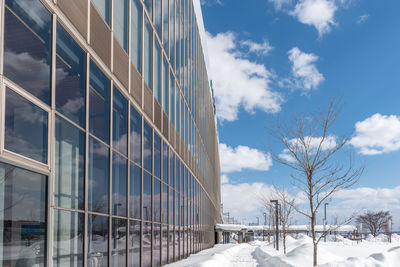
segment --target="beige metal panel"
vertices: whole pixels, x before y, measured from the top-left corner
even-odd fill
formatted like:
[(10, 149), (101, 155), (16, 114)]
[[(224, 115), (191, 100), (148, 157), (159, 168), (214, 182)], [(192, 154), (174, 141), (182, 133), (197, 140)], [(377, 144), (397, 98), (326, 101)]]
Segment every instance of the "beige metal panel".
[(144, 97), (144, 111), (152, 120), (153, 116), (153, 96), (152, 92), (144, 82), (144, 89), (143, 87)]
[(159, 130), (161, 131), (161, 111), (162, 109), (160, 105), (156, 99), (154, 97), (154, 123)]
[(111, 66), (111, 39), (112, 37), (110, 28), (108, 26), (91, 2), (90, 19), (90, 44), (91, 46), (97, 54), (107, 66), (109, 69)]
[(142, 106), (142, 77), (137, 70), (135, 66), (131, 63), (131, 84), (130, 93), (140, 106)]
[(130, 63), (129, 57), (122, 47), (121, 46), (116, 38), (114, 36), (113, 54), (114, 52), (113, 61), (113, 72), (125, 88), (128, 90), (129, 86), (129, 61)]
[(88, 0), (57, 0), (57, 4), (62, 12), (66, 15), (71, 22), (77, 29), (84, 38), (86, 40), (87, 35), (88, 31), (87, 27), (88, 23), (88, 15), (87, 17), (88, 11)]

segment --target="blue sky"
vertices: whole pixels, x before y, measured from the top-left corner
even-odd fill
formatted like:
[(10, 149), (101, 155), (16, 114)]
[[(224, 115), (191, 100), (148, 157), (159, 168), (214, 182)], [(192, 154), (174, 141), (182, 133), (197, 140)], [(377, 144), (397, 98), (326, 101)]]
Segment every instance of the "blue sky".
[[(209, 75), (213, 81), (216, 98), (223, 182), (222, 195), (225, 208), (238, 219), (245, 218), (245, 222), (254, 221), (256, 216), (260, 216), (260, 205), (256, 195), (268, 192), (272, 182), (290, 187), (290, 170), (272, 161), (263, 145), (270, 145), (277, 154), (284, 148), (269, 136), (264, 128), (275, 114), (287, 120), (295, 114), (316, 110), (317, 105), (325, 108), (333, 97), (341, 97), (344, 107), (331, 134), (335, 136), (353, 133), (353, 140), (345, 149), (354, 151), (357, 164), (365, 164), (366, 169), (359, 182), (351, 189), (343, 192), (331, 203), (330, 212), (343, 216), (345, 208), (350, 206), (354, 209), (390, 209), (393, 213), (395, 226), (400, 227), (400, 26), (400, 0), (248, 0), (202, 0), (202, 9), (207, 38), (207, 48), (210, 62)], [(245, 208), (239, 203), (249, 203)]]

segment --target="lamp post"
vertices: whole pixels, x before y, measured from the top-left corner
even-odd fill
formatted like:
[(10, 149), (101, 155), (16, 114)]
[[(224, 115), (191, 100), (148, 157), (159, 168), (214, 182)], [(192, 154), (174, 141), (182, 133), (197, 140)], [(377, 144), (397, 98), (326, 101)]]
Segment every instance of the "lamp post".
[(263, 241), (265, 241), (265, 232), (263, 231), (265, 231), (264, 227), (265, 229), (266, 221), (266, 217), (267, 213), (265, 212), (263, 212), (264, 218), (264, 224), (262, 233), (263, 235)]
[(275, 240), (276, 244), (276, 248), (279, 252), (279, 233), (278, 216), (278, 200), (272, 200), (269, 202), (274, 203), (275, 203), (275, 211), (276, 227), (276, 235)]
[(326, 230), (327, 221), (326, 216), (326, 208), (329, 203), (325, 203), (324, 206), (324, 242), (326, 242), (326, 233), (327, 235)]

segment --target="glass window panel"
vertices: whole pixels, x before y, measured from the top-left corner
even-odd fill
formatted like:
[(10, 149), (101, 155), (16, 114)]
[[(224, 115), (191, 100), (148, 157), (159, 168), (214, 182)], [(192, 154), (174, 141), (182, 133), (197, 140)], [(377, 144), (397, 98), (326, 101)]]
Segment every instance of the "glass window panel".
[(57, 33), (56, 50), (57, 54), (56, 59), (56, 110), (63, 114), (84, 128), (85, 122), (85, 94), (86, 80), (85, 76), (86, 70), (86, 54), (83, 49), (79, 46), (64, 28), (57, 22)]
[(128, 0), (117, 0), (119, 1), (114, 1), (114, 8), (113, 6), (114, 16), (113, 15), (114, 22), (113, 27), (114, 33), (117, 39), (120, 43), (125, 51), (128, 51), (128, 23), (129, 9)]
[(161, 252), (162, 257), (161, 261), (161, 265), (163, 265), (167, 264), (168, 260), (168, 226), (166, 225), (162, 225), (161, 238), (161, 246), (162, 254)]
[(160, 224), (153, 223), (153, 231), (154, 237), (153, 242), (153, 266), (160, 266), (160, 253), (161, 245), (160, 247), (161, 235), (161, 228)]
[(131, 163), (130, 168), (130, 217), (137, 218), (135, 219), (140, 219), (141, 217), (141, 168)]
[(179, 232), (179, 228), (177, 227), (175, 227), (174, 240), (174, 246), (175, 256), (175, 260), (178, 260), (179, 258), (179, 241), (180, 243), (179, 238), (180, 240)]
[(88, 248), (87, 263), (89, 267), (108, 267), (108, 247), (109, 225), (109, 217), (92, 214), (88, 214)]
[(169, 20), (169, 16), (168, 12), (169, 6), (168, 0), (164, 0), (162, 1), (163, 9), (162, 11), (163, 15), (163, 43), (164, 49), (166, 52), (168, 56), (169, 52), (168, 45), (169, 35), (168, 29), (169, 31), (169, 24), (168, 26)]
[(141, 255), (140, 250), (141, 230), (141, 225), (139, 221), (130, 220), (130, 237), (129, 246), (130, 266), (133, 267), (140, 267), (140, 261)]
[(155, 133), (154, 134), (154, 175), (159, 178), (161, 177), (161, 139), (159, 135)]
[(152, 18), (152, 11), (153, 7), (152, 9), (153, 4), (153, 0), (144, 0), (144, 3), (147, 10), (149, 14), (150, 18)]
[(127, 195), (127, 159), (126, 159), (115, 152), (113, 152), (112, 163), (112, 203), (113, 215), (122, 216), (127, 217), (126, 211), (127, 207), (126, 203)]
[(54, 205), (74, 209), (84, 209), (84, 202), (85, 152), (85, 133), (79, 129), (60, 117), (56, 116), (55, 123), (55, 154), (54, 158), (55, 162), (54, 198)]
[(92, 60), (90, 63), (90, 78), (89, 101), (89, 131), (107, 143), (109, 143), (109, 138), (110, 110), (110, 81), (107, 77), (98, 67)]
[(152, 224), (148, 222), (143, 222), (142, 237), (142, 266), (145, 267), (151, 267), (152, 247)]
[(110, 0), (92, 0), (92, 1), (101, 15), (108, 25), (110, 25)]
[(47, 204), (47, 177), (42, 175), (38, 174), (6, 164), (0, 163), (0, 234), (0, 266), (46, 266), (46, 236), (47, 228), (46, 224)]
[(167, 222), (171, 225), (175, 224), (174, 223), (174, 191), (173, 189), (169, 189), (169, 212), (168, 210), (169, 218), (169, 222)]
[(154, 215), (153, 220), (156, 222), (161, 222), (161, 183), (157, 178), (153, 178), (153, 207)]
[[(51, 15), (40, 1), (14, 0), (7, 0), (4, 16), (4, 75), (11, 80), (47, 104), (50, 104), (50, 79), (51, 49)], [(30, 12), (33, 8), (36, 12)], [(12, 13), (9, 8), (14, 12)]]
[(112, 259), (111, 257), (112, 266), (126, 266), (126, 244), (127, 224), (127, 220), (123, 219), (116, 218), (112, 218)]
[(175, 221), (175, 225), (179, 225), (179, 216), (180, 212), (179, 203), (180, 198), (178, 193), (176, 191), (175, 193), (175, 211), (174, 209), (175, 218), (174, 223)]
[(43, 163), (47, 163), (48, 147), (48, 113), (24, 98), (12, 90), (7, 87), (6, 92), (5, 121), (5, 148), (9, 150)]
[(176, 92), (175, 93), (175, 100), (176, 122), (176, 129), (178, 134), (180, 130), (180, 111), (179, 107), (180, 99), (179, 101), (180, 96), (179, 91), (179, 86), (178, 88), (177, 83), (175, 83)]
[(175, 61), (175, 9), (174, 0), (170, 0), (169, 3), (169, 26), (170, 30), (169, 34), (170, 44), (170, 61), (173, 69), (174, 69)]
[(143, 219), (146, 220), (151, 221), (152, 219), (152, 177), (148, 172), (144, 171), (143, 172)]
[(88, 175), (89, 173), (88, 182), (88, 209), (95, 212), (108, 213), (109, 209), (108, 205), (109, 195), (109, 151), (108, 147), (104, 145), (92, 137), (89, 137), (89, 151)]
[(174, 171), (175, 167), (174, 158), (174, 154), (171, 149), (169, 155), (169, 184), (173, 189), (175, 185), (175, 180)]
[(162, 87), (161, 80), (161, 71), (162, 57), (162, 53), (160, 45), (156, 39), (155, 43), (154, 60), (154, 85), (153, 87), (154, 91), (154, 95), (159, 103), (162, 104), (161, 99), (161, 85)]
[(155, 1), (154, 2), (154, 11), (155, 13), (153, 18), (155, 27), (159, 37), (162, 38), (161, 35), (161, 18), (162, 14), (161, 5), (161, 0), (157, 0)]
[(163, 103), (162, 103), (164, 111), (167, 115), (168, 117), (169, 115), (169, 100), (168, 102), (169, 94), (169, 90), (168, 86), (169, 84), (168, 80), (169, 76), (169, 66), (167, 61), (165, 57), (162, 58), (164, 58), (163, 69)]
[(175, 89), (174, 84), (175, 86), (174, 77), (171, 71), (170, 72), (170, 77), (169, 86), (170, 84), (169, 90), (169, 94), (170, 112), (170, 119), (173, 124), (175, 124)]
[(126, 99), (120, 92), (116, 87), (114, 87), (113, 94), (113, 147), (122, 153), (127, 155), (127, 150), (128, 118), (128, 104)]
[(142, 141), (141, 132), (142, 127), (141, 122), (141, 115), (137, 112), (135, 108), (131, 107), (130, 124), (130, 158), (135, 162), (140, 165), (142, 164), (141, 159), (141, 145)]
[(142, 57), (142, 6), (140, 2), (140, 0), (131, 0), (131, 59), (133, 63), (137, 69), (140, 74), (142, 71), (141, 61)]
[(75, 212), (65, 211), (54, 209), (54, 216), (53, 251), (53, 266), (83, 266), (83, 240), (84, 236), (83, 232), (84, 220), (84, 214)]
[(179, 179), (180, 175), (180, 160), (175, 155), (175, 189), (178, 193), (179, 191), (179, 183), (180, 177)]
[(145, 19), (144, 30), (144, 60), (143, 64), (144, 66), (143, 77), (144, 75), (144, 80), (149, 88), (152, 89), (153, 63), (152, 64), (153, 58), (152, 54), (153, 52), (153, 31), (151, 26), (146, 16), (143, 18)]
[(146, 170), (152, 173), (152, 158), (153, 154), (152, 152), (153, 136), (153, 132), (151, 126), (145, 121), (144, 120), (143, 139), (144, 137), (143, 152), (143, 165)]
[(168, 256), (169, 262), (173, 262), (174, 260), (174, 226), (170, 225), (169, 227), (168, 238), (169, 243)]
[(169, 150), (167, 144), (163, 142), (162, 151), (162, 170), (163, 168), (162, 177), (162, 181), (167, 184), (168, 184), (168, 150)]
[(168, 223), (168, 186), (166, 184), (162, 184), (162, 222), (164, 223)]

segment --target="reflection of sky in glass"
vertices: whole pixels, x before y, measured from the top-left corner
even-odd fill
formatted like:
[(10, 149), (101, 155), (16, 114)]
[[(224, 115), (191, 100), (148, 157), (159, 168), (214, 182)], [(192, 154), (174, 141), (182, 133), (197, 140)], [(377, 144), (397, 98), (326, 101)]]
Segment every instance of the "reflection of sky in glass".
[(161, 139), (159, 135), (155, 133), (154, 134), (154, 175), (159, 178), (161, 177)]
[(112, 266), (125, 266), (126, 264), (126, 248), (127, 220), (123, 219), (116, 218), (112, 218), (112, 259), (111, 257), (112, 262)]
[(114, 151), (112, 159), (112, 203), (113, 215), (122, 216), (126, 216), (126, 211), (127, 205), (126, 207), (127, 189), (127, 160)]
[(168, 145), (166, 143), (162, 142), (163, 146), (162, 147), (162, 181), (168, 184), (168, 159), (169, 161), (168, 154)]
[(126, 98), (124, 97), (116, 87), (114, 87), (113, 94), (113, 147), (122, 153), (126, 155), (127, 153), (127, 134), (128, 128), (127, 130), (128, 119), (127, 115), (128, 113), (128, 106)]
[(109, 218), (105, 216), (96, 215), (92, 214), (88, 214), (88, 253), (87, 257), (88, 257), (87, 261), (89, 267), (96, 267), (100, 266), (103, 267), (107, 267), (108, 255), (108, 243), (109, 229), (108, 222)]
[(119, 1), (114, 1), (114, 7), (113, 5), (114, 14), (113, 18), (114, 22), (113, 28), (115, 36), (125, 51), (128, 51), (128, 17), (129, 11), (128, 4), (128, 0), (117, 0)]
[(153, 76), (152, 69), (152, 50), (153, 30), (147, 18), (147, 16), (144, 16), (145, 21), (144, 28), (144, 32), (143, 36), (144, 40), (144, 56), (143, 61), (144, 69), (143, 73), (144, 79), (147, 85), (151, 90), (152, 88), (152, 74)]
[(142, 72), (141, 67), (141, 60), (142, 58), (141, 54), (142, 34), (142, 6), (140, 2), (139, 1), (141, 0), (131, 0), (131, 37), (132, 35), (131, 42), (131, 59), (133, 63), (139, 72), (140, 73)]
[(170, 150), (169, 157), (169, 184), (173, 189), (175, 185), (174, 168), (175, 170), (174, 155), (174, 154), (172, 150)]
[(131, 163), (130, 168), (130, 216), (133, 218), (140, 219), (141, 199), (141, 168)]
[(101, 15), (108, 25), (110, 25), (110, 0), (92, 0), (92, 1)]
[(130, 265), (134, 267), (139, 267), (140, 265), (140, 232), (141, 234), (140, 226), (141, 226), (139, 221), (130, 220), (130, 236), (129, 245), (130, 261)]
[(143, 143), (144, 141), (143, 148), (143, 154), (144, 152), (143, 159), (143, 167), (148, 171), (152, 173), (152, 152), (153, 134), (152, 129), (150, 125), (145, 121), (144, 120), (143, 139)]
[(130, 144), (130, 158), (136, 163), (140, 165), (142, 164), (141, 161), (141, 117), (139, 113), (132, 107), (131, 106), (130, 127)]
[(161, 228), (160, 224), (153, 223), (153, 232), (154, 236), (153, 241), (154, 239), (153, 250), (153, 265), (158, 266), (160, 265), (160, 253), (161, 245), (160, 247), (161, 232)]
[(47, 163), (48, 135), (48, 114), (37, 106), (33, 104), (15, 92), (8, 88), (7, 87), (6, 94), (5, 123), (5, 148), (9, 150), (22, 155), (43, 163)]
[(157, 222), (161, 222), (161, 185), (160, 181), (156, 178), (153, 178), (153, 207), (154, 215), (153, 220)]
[(145, 171), (143, 171), (143, 219), (146, 220), (152, 220), (152, 203), (151, 199), (152, 197), (152, 176), (148, 173)]
[(145, 267), (150, 267), (151, 265), (151, 254), (152, 234), (152, 224), (147, 222), (143, 222), (142, 237), (142, 266)]

